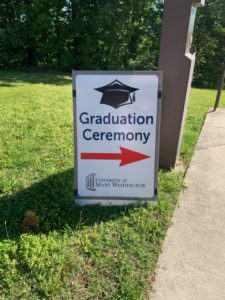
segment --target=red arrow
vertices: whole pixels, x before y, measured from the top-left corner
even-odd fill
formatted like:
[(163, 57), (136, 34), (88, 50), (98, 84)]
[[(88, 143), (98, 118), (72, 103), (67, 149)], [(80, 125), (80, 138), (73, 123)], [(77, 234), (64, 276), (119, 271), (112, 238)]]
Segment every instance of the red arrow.
[(145, 159), (152, 157), (138, 152), (121, 147), (120, 148), (121, 153), (81, 153), (81, 159), (88, 160), (121, 160), (120, 165), (118, 166), (122, 166), (139, 161)]

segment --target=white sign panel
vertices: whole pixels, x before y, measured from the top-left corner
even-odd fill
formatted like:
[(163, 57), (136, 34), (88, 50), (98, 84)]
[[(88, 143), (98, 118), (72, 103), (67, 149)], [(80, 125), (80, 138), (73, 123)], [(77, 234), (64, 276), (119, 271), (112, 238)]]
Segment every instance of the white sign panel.
[(160, 72), (73, 72), (73, 84), (76, 91), (75, 104), (75, 131), (76, 145), (75, 154), (76, 158), (77, 202), (81, 204), (92, 204), (96, 203), (111, 204), (125, 204), (140, 201), (151, 201), (156, 198), (157, 186), (158, 143), (159, 103), (158, 94), (160, 83)]

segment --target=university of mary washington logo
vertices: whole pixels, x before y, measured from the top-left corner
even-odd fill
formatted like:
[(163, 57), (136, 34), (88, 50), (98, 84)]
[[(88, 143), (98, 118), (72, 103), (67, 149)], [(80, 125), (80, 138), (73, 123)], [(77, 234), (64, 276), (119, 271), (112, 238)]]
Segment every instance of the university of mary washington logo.
[(96, 191), (95, 183), (95, 179), (96, 175), (95, 173), (91, 173), (93, 174), (88, 174), (90, 175), (86, 176), (86, 189), (90, 190), (91, 191)]
[(117, 79), (105, 86), (100, 87), (94, 89), (103, 94), (101, 99), (100, 104), (103, 104), (111, 106), (116, 109), (122, 106), (134, 103), (136, 99), (135, 98), (135, 91), (139, 90), (138, 89), (124, 84), (118, 80)]

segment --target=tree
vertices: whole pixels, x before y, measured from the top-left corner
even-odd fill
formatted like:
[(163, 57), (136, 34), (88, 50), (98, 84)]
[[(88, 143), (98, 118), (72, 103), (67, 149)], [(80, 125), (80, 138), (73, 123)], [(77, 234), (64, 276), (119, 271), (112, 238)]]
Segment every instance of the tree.
[[(150, 69), (157, 68), (162, 15), (163, 9), (163, 0), (1, 0), (0, 5), (0, 66), (16, 65), (23, 66), (48, 66), (55, 67), (65, 70), (77, 69), (108, 70), (117, 69), (121, 70)], [(196, 86), (211, 87), (216, 87), (218, 77), (221, 71), (225, 55), (225, 0), (207, 0), (204, 8), (198, 9), (196, 20), (193, 49), (197, 54), (194, 82)]]
[(198, 10), (197, 15), (195, 31), (194, 40), (194, 50), (197, 54), (197, 58), (196, 62), (194, 83), (196, 86), (207, 87), (216, 87), (217, 85), (218, 78), (221, 72), (224, 60), (225, 54), (225, 1), (219, 0), (207, 0), (205, 7)]
[(144, 0), (137, 1), (131, 0), (110, 0), (106, 1), (100, 0), (89, 0), (85, 1), (73, 0), (71, 2), (73, 37), (73, 46), (74, 67), (77, 69), (123, 69), (148, 68), (157, 65), (157, 60), (159, 43), (162, 8), (162, 1)]

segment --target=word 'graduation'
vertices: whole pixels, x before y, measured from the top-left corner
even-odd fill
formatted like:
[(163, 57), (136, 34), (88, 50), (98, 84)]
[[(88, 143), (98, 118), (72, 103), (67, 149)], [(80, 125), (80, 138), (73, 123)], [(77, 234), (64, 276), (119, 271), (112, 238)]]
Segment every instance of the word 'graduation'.
[[(136, 113), (124, 115), (113, 115), (109, 113), (105, 115), (92, 115), (86, 112), (82, 112), (79, 117), (80, 123), (84, 125), (141, 125), (139, 126), (131, 127), (127, 127), (130, 131), (120, 130), (114, 131), (95, 131), (91, 128), (85, 128), (83, 131), (83, 138), (88, 141), (101, 141), (105, 140), (110, 141), (139, 141), (146, 145), (150, 137), (151, 132), (146, 129), (151, 125), (155, 122), (153, 116), (145, 115), (147, 116), (141, 115), (136, 115)], [(133, 129), (140, 128), (144, 125), (144, 131), (131, 131)], [(123, 128), (120, 126), (118, 127), (112, 127), (118, 129)]]

